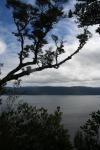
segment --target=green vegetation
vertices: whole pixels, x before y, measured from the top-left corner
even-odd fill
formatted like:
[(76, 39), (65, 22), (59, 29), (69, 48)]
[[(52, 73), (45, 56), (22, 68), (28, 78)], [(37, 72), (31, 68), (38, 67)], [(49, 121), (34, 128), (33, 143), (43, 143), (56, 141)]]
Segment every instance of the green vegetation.
[[(100, 34), (100, 2), (97, 0), (77, 0), (75, 7), (75, 11), (73, 12), (70, 10), (69, 14), (65, 16), (71, 18), (74, 14), (77, 18), (79, 27), (83, 28), (83, 33), (77, 36), (79, 40), (79, 45), (77, 49), (73, 53), (61, 60), (58, 58), (65, 52), (64, 47), (64, 41), (60, 39), (57, 35), (51, 34), (51, 38), (55, 46), (55, 50), (50, 47), (44, 50), (45, 46), (50, 43), (47, 39), (48, 34), (50, 34), (55, 24), (65, 17), (62, 5), (59, 0), (46, 0), (44, 1), (40, 0), (36, 0), (36, 5), (34, 6), (21, 1), (22, 0), (6, 0), (7, 6), (11, 11), (13, 20), (16, 27), (16, 31), (12, 32), (17, 39), (20, 44), (20, 50), (18, 50), (18, 54), (19, 62), (16, 67), (12, 70), (4, 77), (0, 79), (0, 94), (2, 94), (3, 86), (9, 81), (13, 80), (17, 80), (22, 77), (38, 71), (41, 71), (48, 68), (53, 68), (57, 69), (61, 65), (72, 58), (76, 54), (81, 50), (91, 36), (88, 26), (99, 25), (95, 31)], [(61, 123), (61, 118), (62, 114), (58, 106), (57, 110), (53, 114), (49, 114), (45, 108), (38, 109), (25, 103), (23, 104), (19, 104), (14, 107), (8, 107), (4, 110), (0, 112), (0, 149), (3, 150), (56, 150), (73, 150), (68, 133)], [(81, 129), (77, 133), (75, 137), (75, 148), (78, 150), (100, 150), (100, 111), (91, 114), (91, 117)], [(10, 104), (11, 96), (9, 100), (8, 106), (12, 106), (14, 98)], [(26, 41), (29, 41), (28, 45)], [(64, 1), (61, 2), (64, 4)]]
[(75, 137), (74, 144), (75, 142), (75, 146), (77, 150), (100, 150), (100, 111), (96, 111), (98, 112), (93, 112), (91, 115), (90, 119), (88, 119), (88, 120), (85, 124), (85, 125), (81, 127), (81, 128), (77, 133)]
[(63, 9), (64, 4), (67, 4), (68, 0), (44, 0), (46, 1), (40, 0), (36, 0), (36, 1), (35, 5), (29, 4), (21, 0), (6, 0), (6, 4), (7, 8), (11, 11), (11, 15), (13, 20), (13, 22), (16, 28), (13, 32), (14, 37), (15, 36), (19, 43), (20, 47), (18, 47), (18, 52), (17, 50), (19, 61), (15, 68), (9, 72), (6, 76), (3, 76), (0, 81), (0, 88), (9, 81), (18, 79), (36, 72), (42, 71), (48, 68), (52, 68), (57, 69), (63, 64), (67, 61), (68, 61), (81, 50), (86, 43), (88, 39), (89, 39), (91, 35), (89, 31), (86, 28), (82, 34), (77, 36), (79, 40), (79, 44), (78, 46), (72, 53), (68, 54), (63, 58), (61, 55), (65, 53), (65, 49), (64, 44), (65, 46), (65, 41), (60, 37), (54, 33), (53, 34), (53, 30), (58, 22), (66, 18), (69, 19), (71, 16), (71, 10), (68, 14), (68, 12), (64, 12), (64, 7)]
[(53, 114), (49, 114), (46, 109), (42, 108), (41, 109), (37, 109), (36, 107), (31, 106), (26, 103), (22, 103), (24, 104), (18, 104), (15, 109), (14, 107), (13, 107), (4, 111), (0, 113), (0, 149), (3, 150), (31, 150), (72, 150), (72, 146), (70, 142), (68, 133), (66, 129), (65, 130), (63, 126), (61, 123), (61, 118), (62, 114), (59, 107), (57, 109)]

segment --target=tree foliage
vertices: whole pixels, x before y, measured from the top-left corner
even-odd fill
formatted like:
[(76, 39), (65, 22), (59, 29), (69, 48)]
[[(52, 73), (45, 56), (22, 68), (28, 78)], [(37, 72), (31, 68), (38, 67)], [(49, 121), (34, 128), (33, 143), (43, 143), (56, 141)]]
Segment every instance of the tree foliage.
[(77, 15), (79, 22), (80, 26), (82, 27), (87, 26), (100, 24), (100, 18), (99, 20), (100, 16), (100, 1), (98, 0), (77, 0), (77, 2), (75, 6), (75, 14)]
[(75, 9), (74, 11), (70, 11), (70, 15), (71, 13), (73, 17), (74, 15), (77, 19), (77, 23), (79, 28), (82, 28), (88, 30), (89, 33), (90, 31), (91, 37), (92, 35), (90, 30), (89, 32), (89, 27), (92, 26), (97, 25), (94, 27), (96, 27), (95, 31), (99, 34), (100, 34), (100, 1), (98, 0), (76, 0)]
[(97, 25), (96, 31), (99, 35), (100, 33), (100, 1), (98, 0), (77, 0), (77, 4), (76, 2), (74, 14), (76, 15), (78, 22), (79, 27), (86, 28), (88, 28), (90, 26)]
[[(16, 27), (16, 31), (12, 32), (17, 39), (20, 44), (20, 50), (18, 50), (19, 63), (18, 64), (15, 69), (14, 69), (8, 73), (5, 77), (0, 80), (0, 86), (1, 86), (7, 82), (12, 80), (16, 80), (26, 75), (30, 75), (32, 73), (39, 71), (41, 71), (48, 68), (57, 68), (64, 63), (69, 60), (82, 49), (86, 42), (90, 36), (90, 33), (85, 29), (83, 34), (77, 37), (79, 40), (79, 45), (77, 49), (71, 54), (68, 56), (64, 56), (66, 57), (62, 60), (58, 58), (65, 52), (64, 45), (64, 41), (60, 39), (57, 35), (53, 34), (52, 33), (51, 38), (55, 44), (55, 48), (51, 48), (51, 47), (46, 45), (50, 44), (50, 43), (48, 39), (48, 34), (51, 33), (52, 30), (59, 21), (66, 17), (69, 18), (72, 16), (70, 10), (69, 14), (65, 15), (65, 13), (63, 9), (63, 4), (67, 2), (67, 0), (61, 0), (63, 1), (55, 0), (46, 0), (44, 1), (40, 0), (36, 0), (36, 1), (35, 5), (25, 3), (24, 1), (18, 0), (6, 0), (7, 4), (6, 5), (10, 10), (12, 15), (13, 21)], [(47, 47), (49, 48), (44, 48)]]
[(80, 131), (78, 131), (75, 137), (75, 146), (77, 150), (99, 150), (100, 148), (100, 111), (96, 111), (98, 112), (94, 112), (91, 114), (91, 118), (89, 119), (88, 120), (85, 124), (85, 125), (81, 127)]
[(18, 104), (18, 105), (15, 110), (15, 107), (12, 107), (12, 109), (9, 109), (0, 113), (0, 149), (5, 150), (30, 150), (30, 149), (33, 150), (56, 150), (71, 150), (72, 148), (71, 144), (69, 140), (69, 136), (67, 132), (61, 123), (61, 118), (62, 114), (58, 106), (57, 110), (53, 113), (55, 114), (49, 114), (46, 109), (42, 108), (41, 109), (37, 109), (36, 107), (31, 106), (26, 103), (22, 103), (24, 104)]

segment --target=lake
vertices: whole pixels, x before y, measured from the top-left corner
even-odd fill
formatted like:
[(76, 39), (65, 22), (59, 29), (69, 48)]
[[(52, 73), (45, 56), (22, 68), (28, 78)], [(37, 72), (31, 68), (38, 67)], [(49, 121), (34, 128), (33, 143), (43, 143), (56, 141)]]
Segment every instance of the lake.
[[(60, 106), (62, 113), (63, 111), (63, 116), (62, 120), (64, 124), (64, 125), (69, 131), (70, 135), (71, 133), (72, 138), (73, 136), (80, 126), (84, 124), (85, 121), (89, 118), (89, 114), (90, 114), (94, 111), (98, 111), (96, 110), (100, 109), (100, 96), (68, 96), (50, 96), (45, 95), (47, 96), (40, 95), (42, 96), (19, 96), (19, 100), (22, 100), (40, 108), (41, 107), (47, 108), (49, 112), (54, 112), (52, 111), (56, 110), (57, 106)], [(5, 100), (5, 95), (4, 98)]]

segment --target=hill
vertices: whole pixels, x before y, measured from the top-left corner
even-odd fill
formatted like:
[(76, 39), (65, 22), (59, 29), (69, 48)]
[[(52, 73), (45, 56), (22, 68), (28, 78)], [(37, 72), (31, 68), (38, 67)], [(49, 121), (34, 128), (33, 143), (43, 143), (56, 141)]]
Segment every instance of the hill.
[(42, 86), (38, 87), (22, 87), (13, 89), (12, 87), (8, 87), (6, 88), (6, 92), (3, 94), (9, 95), (13, 94), (20, 95), (100, 95), (100, 87), (82, 87), (78, 86), (74, 87), (61, 87), (45, 86), (40, 87)]

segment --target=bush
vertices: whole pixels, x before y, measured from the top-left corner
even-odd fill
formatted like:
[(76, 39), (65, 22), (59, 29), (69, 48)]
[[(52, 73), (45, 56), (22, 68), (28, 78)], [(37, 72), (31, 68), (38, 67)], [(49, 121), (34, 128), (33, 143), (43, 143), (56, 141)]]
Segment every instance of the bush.
[(62, 114), (59, 107), (57, 109), (53, 114), (48, 114), (47, 110), (43, 108), (39, 109), (30, 105), (26, 103), (22, 103), (24, 104), (18, 104), (18, 106), (17, 107), (13, 109), (9, 109), (9, 111), (5, 111), (1, 112), (0, 117), (0, 149), (3, 150), (72, 150), (72, 148), (71, 144), (69, 140), (69, 136), (67, 130), (66, 131), (61, 123), (61, 118)]
[(88, 119), (88, 120), (85, 124), (85, 125), (81, 127), (80, 131), (78, 131), (75, 137), (74, 144), (75, 142), (75, 146), (77, 150), (100, 150), (100, 111), (96, 111), (98, 112), (93, 112), (91, 115), (90, 119)]

